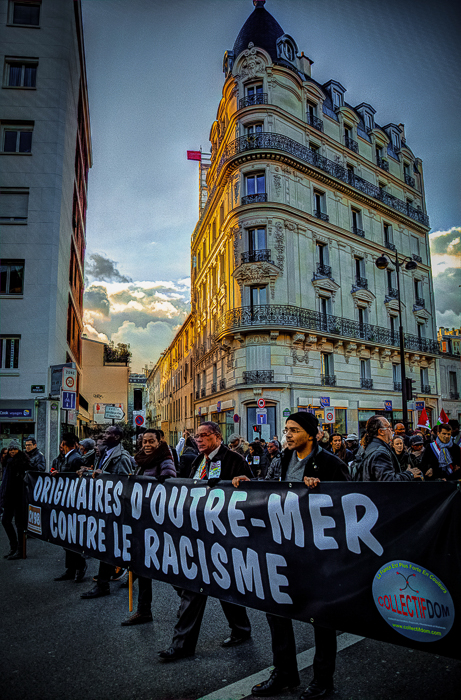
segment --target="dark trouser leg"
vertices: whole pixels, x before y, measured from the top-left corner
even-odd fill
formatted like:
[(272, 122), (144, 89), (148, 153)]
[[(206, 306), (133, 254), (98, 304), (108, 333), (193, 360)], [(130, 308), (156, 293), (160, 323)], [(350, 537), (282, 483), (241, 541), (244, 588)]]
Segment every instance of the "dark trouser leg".
[(327, 685), (332, 683), (335, 668), (336, 650), (337, 646), (336, 641), (336, 631), (328, 628), (320, 627), (314, 624), (315, 650), (315, 654), (313, 663), (314, 679), (318, 681), (323, 685)]
[(148, 578), (138, 577), (138, 588), (139, 586), (138, 599), (137, 612), (141, 614), (148, 614), (151, 612), (152, 596), (152, 580)]
[(78, 570), (83, 570), (85, 567), (85, 560), (83, 556), (77, 552), (71, 550), (65, 549), (65, 565), (67, 570), (75, 573)]
[(232, 634), (238, 637), (245, 637), (251, 635), (251, 625), (245, 607), (224, 601), (220, 601), (224, 613), (231, 629)]
[(97, 584), (98, 588), (105, 589), (110, 589), (109, 583), (111, 576), (114, 575), (116, 567), (113, 565), (101, 561), (99, 567)]
[(296, 655), (296, 647), (292, 623), (290, 619), (277, 616), (270, 614), (266, 614), (267, 619), (270, 627), (272, 643), (273, 661), (274, 666), (280, 671), (288, 676), (290, 680), (299, 682), (299, 678)]
[(11, 550), (16, 550), (18, 546), (18, 539), (17, 535), (16, 530), (12, 522), (14, 515), (14, 506), (11, 504), (5, 504), (2, 519), (2, 524), (5, 530), (9, 540)]
[(175, 649), (180, 649), (188, 653), (194, 653), (207, 600), (207, 596), (189, 591), (184, 590), (181, 597), (180, 616), (175, 626), (174, 631), (172, 645)]

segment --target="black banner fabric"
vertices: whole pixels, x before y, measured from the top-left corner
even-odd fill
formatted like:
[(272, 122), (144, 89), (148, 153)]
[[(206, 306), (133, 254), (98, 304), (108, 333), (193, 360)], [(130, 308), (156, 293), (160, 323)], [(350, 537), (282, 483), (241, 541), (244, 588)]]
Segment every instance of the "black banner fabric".
[(103, 475), (97, 478), (57, 477), (30, 472), (28, 476), (29, 531), (37, 537), (131, 570), (137, 574), (253, 608), (389, 642), (461, 659), (461, 493), (455, 484), (443, 483), (323, 483), (311, 491), (301, 483), (275, 482), (246, 482), (235, 488), (227, 481), (210, 488), (205, 481), (171, 479), (162, 484), (152, 478)]

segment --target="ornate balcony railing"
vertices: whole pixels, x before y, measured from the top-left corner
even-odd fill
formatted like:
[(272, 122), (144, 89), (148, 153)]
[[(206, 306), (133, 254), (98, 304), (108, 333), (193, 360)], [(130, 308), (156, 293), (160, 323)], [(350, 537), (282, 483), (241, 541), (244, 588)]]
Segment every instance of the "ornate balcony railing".
[(394, 381), (393, 383), (394, 385), (394, 391), (402, 391), (402, 384), (403, 383)]
[(321, 385), (324, 386), (336, 386), (336, 375), (321, 375)]
[(261, 383), (274, 383), (274, 370), (254, 370), (252, 371), (243, 371), (243, 377), (244, 383), (248, 384)]
[(313, 127), (322, 132), (323, 132), (324, 127), (323, 126), (323, 120), (315, 116), (308, 113), (307, 114), (307, 118), (306, 120), (309, 125)]
[(451, 400), (459, 400), (459, 392), (455, 391), (450, 391), (449, 394)]
[(206, 396), (206, 390), (207, 389), (203, 388), (201, 390), (201, 396), (202, 398)]
[(248, 96), (239, 100), (239, 110), (249, 106), (268, 104), (268, 93), (259, 93), (254, 95)]
[(415, 178), (412, 177), (412, 176), (405, 174), (405, 183), (413, 188), (415, 188)]
[[(216, 170), (215, 180), (217, 180), (222, 169), (231, 158), (247, 151), (266, 149), (279, 151), (290, 154), (299, 160), (318, 168), (330, 175), (352, 186), (366, 195), (381, 201), (388, 206), (424, 225), (429, 227), (429, 217), (419, 209), (415, 209), (405, 202), (383, 191), (379, 187), (348, 171), (346, 167), (329, 159), (312, 149), (282, 134), (266, 132), (239, 137), (227, 145), (222, 154)], [(199, 220), (194, 230), (192, 238), (194, 239), (199, 229), (201, 223), (208, 210), (216, 190), (216, 184), (208, 194), (208, 198)]]
[(329, 221), (329, 216), (325, 213), (324, 213), (319, 210), (314, 210), (314, 212), (313, 213), (315, 217), (327, 222)]
[(360, 384), (361, 388), (368, 389), (372, 389), (373, 387), (373, 380), (369, 378), (365, 378), (361, 377), (360, 382)]
[(200, 390), (197, 390), (195, 393), (195, 397), (197, 401), (200, 397)]
[(355, 287), (361, 289), (368, 289), (368, 279), (360, 276), (356, 276), (355, 283)]
[(379, 158), (378, 156), (377, 163), (378, 167), (387, 172), (389, 172), (389, 163), (385, 160), (383, 158)]
[(345, 136), (345, 144), (347, 148), (358, 154), (359, 151), (357, 142), (351, 138), (347, 136)]
[(217, 392), (217, 385), (216, 383), (212, 383), (211, 386), (211, 394), (213, 394)]
[(221, 390), (225, 390), (226, 388), (226, 379), (222, 378), (219, 382), (219, 389)]
[(395, 252), (396, 251), (396, 247), (395, 244), (389, 241), (385, 241), (384, 244), (385, 247), (390, 250)]
[[(344, 338), (365, 340), (371, 343), (386, 345), (395, 347), (399, 347), (399, 333), (393, 332), (388, 328), (368, 324), (364, 324), (357, 321), (322, 313), (317, 311), (289, 305), (261, 305), (238, 307), (229, 310), (217, 320), (214, 342), (223, 333), (239, 332), (245, 329), (266, 327), (289, 328), (328, 334)], [(405, 347), (409, 350), (439, 355), (438, 341), (420, 338), (406, 333), (405, 338)]]
[(241, 204), (244, 205), (255, 203), (267, 202), (267, 193), (257, 193), (259, 194), (255, 194), (244, 196), (242, 196), (241, 200)]
[(355, 226), (353, 226), (352, 229), (353, 233), (363, 238), (365, 237), (365, 231)]
[(422, 257), (416, 254), (412, 254), (412, 256), (413, 260), (419, 263), (422, 263)]
[(321, 263), (317, 263), (316, 272), (314, 276), (316, 279), (319, 278), (326, 278), (324, 277), (331, 278), (332, 273), (331, 266), (322, 264)]
[(425, 308), (425, 300), (422, 298), (416, 297), (414, 306), (418, 308)]
[(426, 394), (431, 394), (431, 386), (429, 385), (422, 384), (421, 387), (421, 393)]
[(251, 252), (247, 251), (241, 254), (241, 261), (243, 265), (243, 263), (266, 262), (271, 262), (271, 249), (260, 249), (262, 250), (253, 251)]
[(389, 288), (387, 292), (387, 297), (391, 299), (398, 299), (398, 290), (394, 288)]

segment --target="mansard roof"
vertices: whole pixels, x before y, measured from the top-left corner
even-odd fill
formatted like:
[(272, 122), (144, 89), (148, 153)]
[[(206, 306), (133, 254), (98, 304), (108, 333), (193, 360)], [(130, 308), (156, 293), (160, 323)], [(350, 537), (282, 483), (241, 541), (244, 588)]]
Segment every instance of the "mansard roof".
[(239, 33), (233, 47), (235, 60), (240, 53), (248, 48), (248, 44), (251, 42), (257, 47), (264, 49), (270, 56), (273, 61), (277, 62), (277, 39), (284, 34), (284, 30), (270, 13), (265, 9), (264, 4), (261, 0), (256, 0), (254, 10), (245, 23)]

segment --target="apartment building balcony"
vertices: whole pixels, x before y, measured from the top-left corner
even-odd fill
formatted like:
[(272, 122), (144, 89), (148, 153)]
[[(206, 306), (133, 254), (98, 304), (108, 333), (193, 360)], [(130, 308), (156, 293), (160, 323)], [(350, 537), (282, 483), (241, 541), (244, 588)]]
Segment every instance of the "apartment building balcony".
[(245, 196), (242, 196), (241, 201), (241, 205), (245, 205), (254, 203), (258, 203), (267, 202), (267, 193), (259, 193), (257, 194), (253, 194)]
[(394, 387), (394, 391), (399, 392), (403, 391), (402, 390), (402, 384), (403, 383), (394, 381), (393, 383)]
[(398, 299), (398, 290), (395, 288), (388, 288), (386, 298), (389, 299)]
[(309, 125), (322, 132), (323, 132), (324, 128), (323, 124), (323, 120), (315, 116), (316, 115), (307, 114), (307, 118), (306, 120)]
[(389, 241), (386, 241), (385, 240), (384, 245), (387, 249), (392, 251), (395, 252), (396, 250), (396, 248), (395, 244)]
[(424, 298), (416, 297), (415, 299), (415, 303), (413, 309), (413, 310), (420, 309), (424, 309), (425, 307), (425, 302)]
[(272, 383), (274, 382), (274, 370), (254, 370), (252, 371), (243, 371), (243, 379), (245, 384)]
[(316, 269), (316, 273), (314, 275), (314, 279), (329, 278), (331, 279), (332, 273), (332, 271), (331, 266), (322, 264), (321, 263), (317, 263)]
[(412, 177), (412, 176), (405, 174), (405, 183), (413, 188), (415, 188), (415, 178)]
[(412, 259), (418, 263), (422, 263), (422, 257), (416, 254), (412, 254)]
[(426, 395), (430, 395), (431, 393), (431, 387), (430, 385), (422, 384), (421, 387), (421, 393)]
[(251, 251), (253, 252), (247, 251), (241, 254), (241, 263), (243, 264), (247, 263), (264, 262), (271, 262), (271, 249), (259, 249), (261, 250)]
[(206, 389), (204, 388), (202, 388), (200, 394), (201, 394), (201, 398), (204, 398), (206, 395)]
[(353, 233), (363, 238), (365, 237), (365, 231), (355, 226), (353, 226), (352, 229)]
[(313, 210), (315, 211), (313, 213), (315, 217), (321, 219), (322, 221), (329, 222), (329, 217), (326, 213), (322, 212), (319, 210)]
[(370, 390), (371, 389), (373, 388), (373, 380), (369, 378), (365, 378), (361, 377), (360, 382), (360, 384), (361, 388)]
[(385, 159), (381, 158), (377, 158), (377, 163), (378, 167), (386, 172), (389, 172), (389, 164)]
[(368, 279), (360, 276), (356, 276), (355, 281), (355, 288), (358, 289), (368, 289)]
[(321, 375), (321, 385), (324, 386), (328, 386), (332, 387), (336, 386), (336, 375)]
[(357, 142), (351, 138), (347, 136), (345, 136), (345, 144), (347, 148), (358, 154), (359, 151)]
[(460, 396), (459, 392), (455, 391), (450, 391), (449, 394), (450, 399), (453, 400), (459, 400), (459, 396)]
[(212, 383), (211, 386), (211, 394), (213, 394), (217, 392), (217, 385), (216, 383)]
[(195, 398), (197, 401), (200, 397), (200, 390), (197, 390), (195, 393)]
[(249, 106), (268, 104), (268, 93), (259, 93), (253, 95), (244, 97), (239, 100), (239, 110)]
[(219, 382), (219, 389), (221, 390), (225, 390), (226, 388), (226, 379), (222, 378)]

